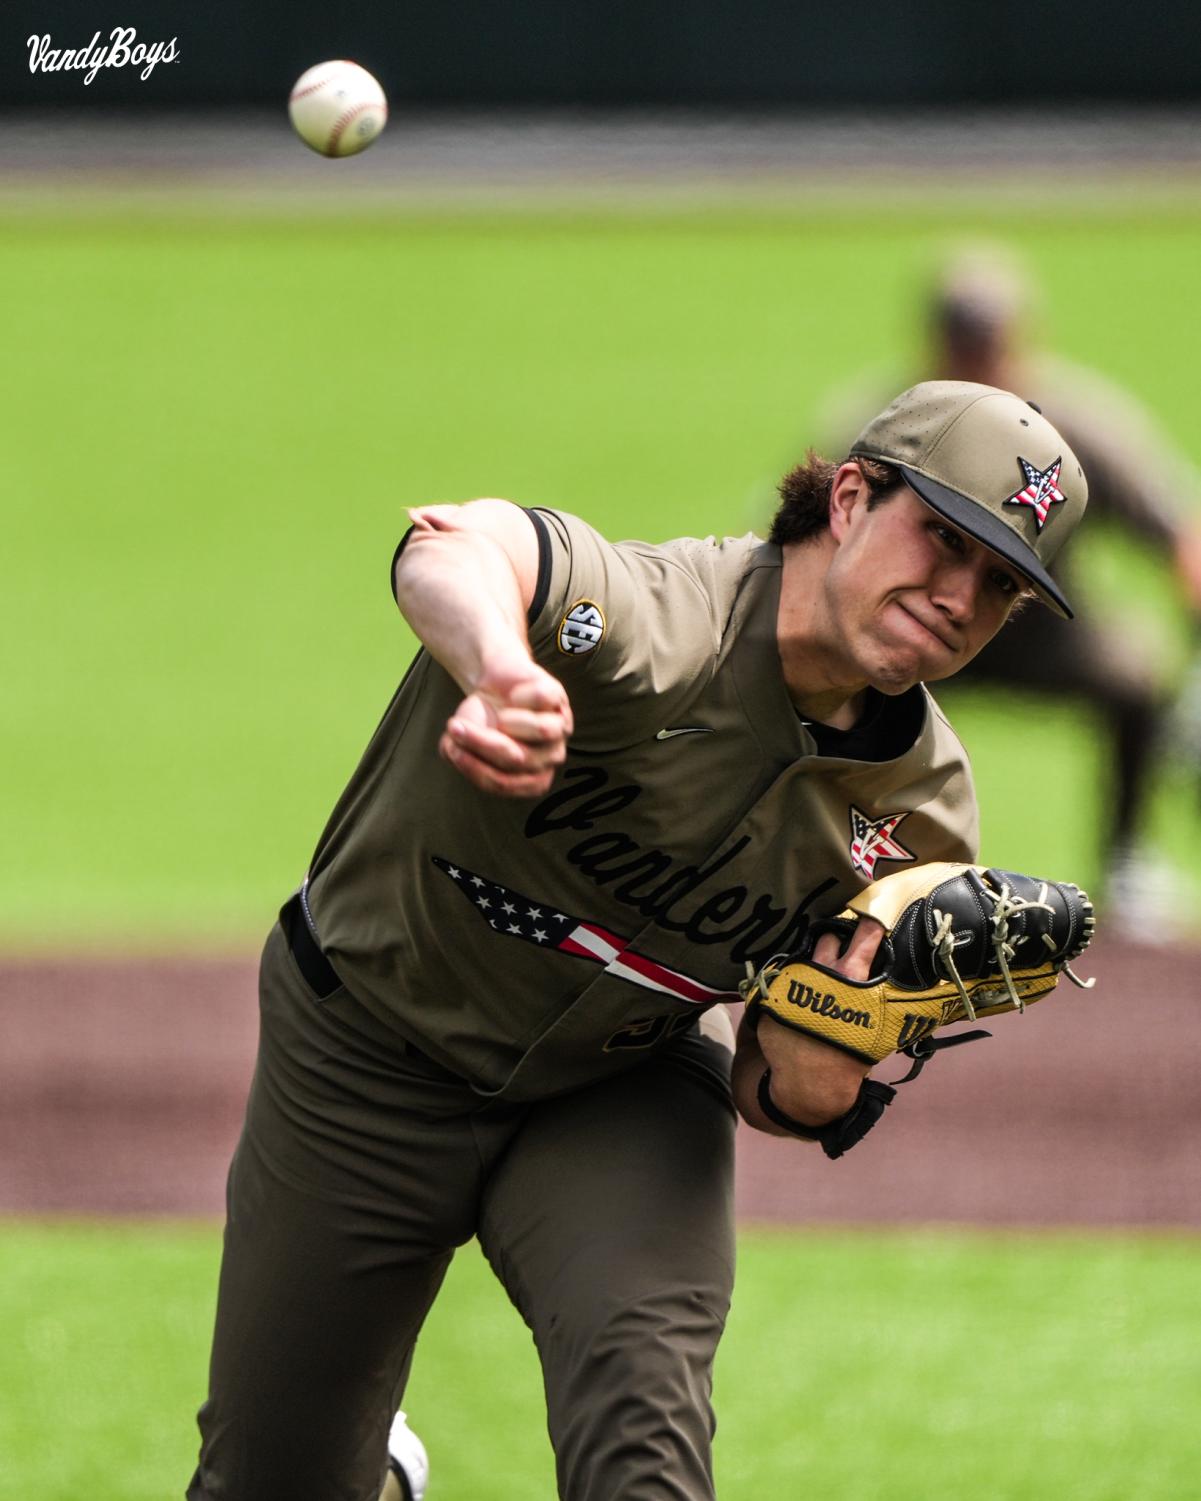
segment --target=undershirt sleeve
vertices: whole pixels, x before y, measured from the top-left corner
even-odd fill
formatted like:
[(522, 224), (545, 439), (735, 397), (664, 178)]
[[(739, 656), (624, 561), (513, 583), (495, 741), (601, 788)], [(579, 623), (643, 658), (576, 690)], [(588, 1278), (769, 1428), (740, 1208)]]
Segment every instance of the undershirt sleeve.
[(527, 625), (532, 626), (544, 610), (549, 592), (551, 577), (551, 542), (546, 522), (537, 510), (526, 508), (526, 513), (533, 525), (538, 538), (539, 559), (534, 594), (527, 612)]

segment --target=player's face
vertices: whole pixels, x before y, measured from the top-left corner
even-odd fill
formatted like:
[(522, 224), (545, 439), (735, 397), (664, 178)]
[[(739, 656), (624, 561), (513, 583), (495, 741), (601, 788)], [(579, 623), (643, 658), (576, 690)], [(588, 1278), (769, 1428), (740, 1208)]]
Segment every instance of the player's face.
[(899, 491), (869, 511), (865, 490), (842, 507), (832, 508), (831, 529), (839, 545), (826, 579), (827, 603), (838, 641), (868, 682), (883, 692), (898, 693), (920, 681), (936, 681), (951, 676), (971, 660), (1003, 624), (1024, 587), (1021, 577), (1003, 559), (946, 521), (904, 485)]

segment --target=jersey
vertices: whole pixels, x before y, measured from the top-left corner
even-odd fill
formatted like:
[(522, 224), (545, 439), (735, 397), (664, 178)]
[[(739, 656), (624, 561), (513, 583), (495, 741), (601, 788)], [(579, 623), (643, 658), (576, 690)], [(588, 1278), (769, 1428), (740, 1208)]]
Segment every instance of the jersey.
[(811, 919), (837, 912), (861, 886), (906, 862), (976, 859), (977, 815), (966, 753), (931, 697), (920, 686), (894, 704), (912, 722), (905, 750), (883, 762), (824, 754), (788, 698), (775, 637), (783, 553), (753, 536), (611, 544), (579, 518), (549, 510), (528, 512), (538, 534), (540, 568), (528, 626), (532, 654), (566, 686), (576, 728), (552, 790), (533, 802), (496, 798), (473, 788), (436, 754), (436, 742), (463, 694), (451, 677), (422, 650), (396, 693), (319, 842), (306, 888), (307, 911), (325, 953), (354, 997), (423, 1052), (498, 1100), (525, 1101), (578, 1087), (628, 1067), (696, 1022), (698, 1011), (734, 999), (747, 968), (795, 947)]

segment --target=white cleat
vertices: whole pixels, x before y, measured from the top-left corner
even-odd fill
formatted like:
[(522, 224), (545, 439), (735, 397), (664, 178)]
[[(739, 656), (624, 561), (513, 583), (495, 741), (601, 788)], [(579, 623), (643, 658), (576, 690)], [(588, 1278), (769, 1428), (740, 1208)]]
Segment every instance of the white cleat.
[(404, 1501), (424, 1501), (429, 1477), (429, 1462), (426, 1450), (422, 1442), (409, 1426), (404, 1411), (399, 1411), (394, 1419), (389, 1432), (388, 1443), (389, 1468), (398, 1481)]
[(1198, 931), (1198, 920), (1194, 915), (1201, 907), (1201, 893), (1192, 877), (1162, 855), (1150, 850), (1123, 848), (1114, 852), (1105, 885), (1105, 897), (1100, 926), (1105, 935), (1150, 945), (1158, 940), (1178, 941), (1195, 937)]

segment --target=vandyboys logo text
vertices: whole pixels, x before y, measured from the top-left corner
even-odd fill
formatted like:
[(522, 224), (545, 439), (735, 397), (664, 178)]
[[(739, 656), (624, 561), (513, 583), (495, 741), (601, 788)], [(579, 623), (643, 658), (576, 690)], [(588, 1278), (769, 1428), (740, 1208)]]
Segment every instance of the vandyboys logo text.
[(83, 83), (89, 86), (100, 69), (130, 66), (140, 69), (140, 78), (144, 81), (149, 78), (157, 64), (177, 62), (180, 54), (176, 38), (149, 43), (137, 41), (136, 27), (114, 27), (106, 42), (101, 43), (101, 34), (98, 30), (86, 46), (77, 48), (54, 48), (50, 34), (29, 36), (27, 43), (30, 51), (30, 72), (85, 71)]

